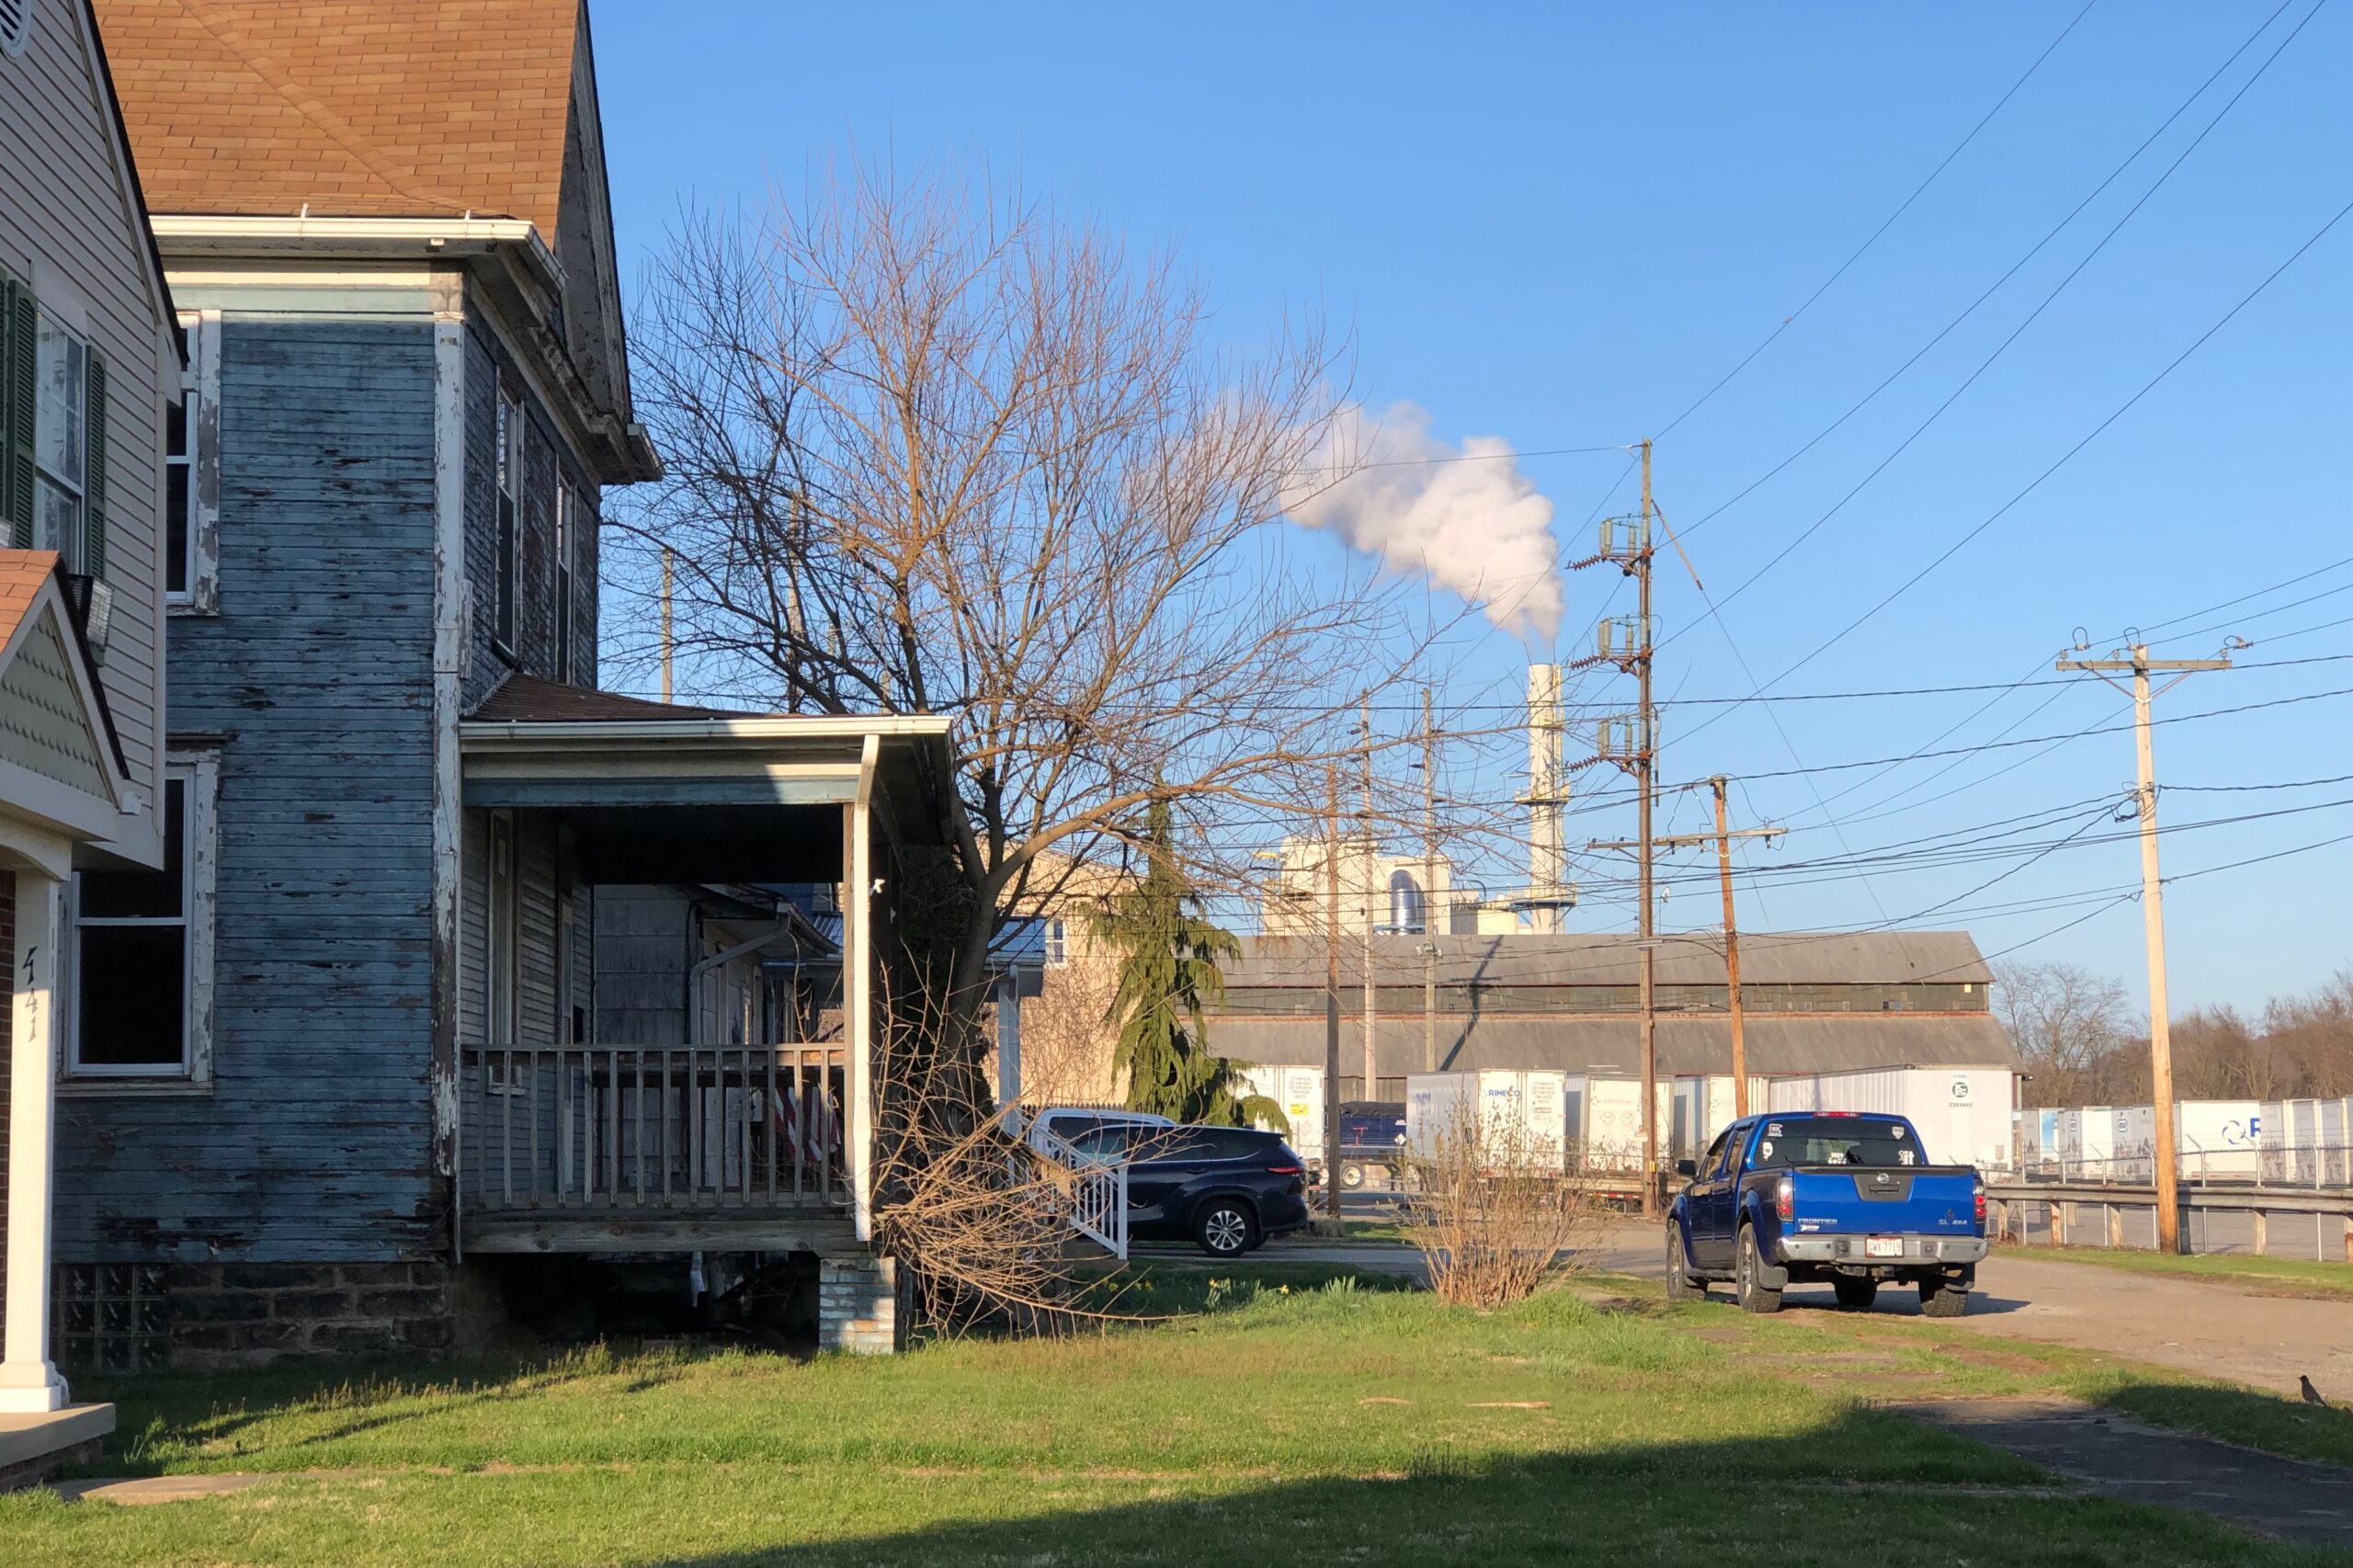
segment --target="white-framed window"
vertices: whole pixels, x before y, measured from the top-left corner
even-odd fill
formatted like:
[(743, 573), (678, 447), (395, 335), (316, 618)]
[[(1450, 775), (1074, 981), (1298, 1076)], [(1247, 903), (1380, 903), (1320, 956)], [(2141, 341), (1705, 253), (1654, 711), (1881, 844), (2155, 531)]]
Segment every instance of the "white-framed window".
[(87, 503), (91, 475), (87, 395), (91, 354), (85, 343), (43, 311), (40, 313), (37, 338), (37, 392), (35, 396), (33, 549), (56, 551), (63, 559), (68, 573), (85, 570)]
[(1069, 960), (1067, 921), (1062, 917), (1050, 917), (1044, 923), (1044, 961), (1049, 966), (1057, 967), (1065, 965)]
[(568, 683), (573, 677), (574, 590), (579, 517), (577, 491), (567, 478), (559, 482), (556, 498), (553, 548), (551, 551), (553, 643), (550, 671), (556, 681)]
[(212, 752), (169, 753), (163, 785), (165, 864), (159, 870), (82, 871), (74, 876), (71, 896), (69, 1075), (81, 1078), (210, 1080), (218, 758)]
[(218, 607), (216, 534), (219, 506), (220, 311), (183, 312), (179, 316), (188, 354), (178, 403), (165, 410), (165, 603), (172, 613), (217, 613)]
[(511, 657), (517, 648), (520, 580), (520, 502), (524, 468), (524, 415), (519, 398), (502, 382), (498, 391), (495, 437), (496, 534), (494, 636), (498, 648)]

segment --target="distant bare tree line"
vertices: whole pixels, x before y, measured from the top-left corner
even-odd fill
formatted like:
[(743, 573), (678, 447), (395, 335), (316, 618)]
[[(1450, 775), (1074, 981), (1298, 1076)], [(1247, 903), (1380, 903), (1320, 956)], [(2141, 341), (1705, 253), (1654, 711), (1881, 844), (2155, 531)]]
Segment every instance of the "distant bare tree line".
[[(2000, 965), (1993, 993), (1993, 1010), (2026, 1062), (2025, 1103), (2037, 1106), (2144, 1103), (2151, 1099), (2147, 1022), (2134, 1012), (2120, 983), (2079, 966), (2056, 962)], [(2226, 1005), (2196, 1008), (2173, 1019), (2171, 1033), (2177, 1097), (2187, 1099), (2336, 1097), (2353, 1093), (2353, 965), (2307, 994), (2272, 999), (2255, 1016)]]

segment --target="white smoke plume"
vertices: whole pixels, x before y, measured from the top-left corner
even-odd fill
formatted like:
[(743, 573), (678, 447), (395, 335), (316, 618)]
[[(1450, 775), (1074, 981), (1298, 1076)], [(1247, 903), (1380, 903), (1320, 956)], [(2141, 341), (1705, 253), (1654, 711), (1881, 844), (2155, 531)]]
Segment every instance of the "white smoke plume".
[(1377, 555), (1394, 570), (1416, 572), (1480, 608), (1495, 625), (1510, 632), (1553, 636), (1564, 614), (1559, 544), (1552, 530), (1554, 506), (1520, 471), (1510, 445), (1497, 437), (1467, 437), (1459, 449), (1431, 434), (1429, 415), (1413, 403), (1400, 402), (1377, 417), (1353, 403), (1338, 414), (1324, 449), (1286, 506), (1288, 516), (1304, 527), (1333, 529), (1352, 547)]

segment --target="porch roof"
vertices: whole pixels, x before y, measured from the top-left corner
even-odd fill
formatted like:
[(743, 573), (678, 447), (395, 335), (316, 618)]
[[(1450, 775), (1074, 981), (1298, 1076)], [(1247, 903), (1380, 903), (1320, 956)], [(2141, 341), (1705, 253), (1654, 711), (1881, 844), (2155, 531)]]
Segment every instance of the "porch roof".
[[(459, 724), (462, 800), (465, 807), (558, 811), (580, 832), (585, 870), (592, 881), (835, 880), (841, 844), (841, 809), (866, 790), (881, 800), (919, 800), (914, 774), (922, 750), (939, 746), (949, 721), (937, 716), (819, 716), (736, 713), (647, 702), (514, 675)], [(902, 838), (919, 824), (900, 822)]]

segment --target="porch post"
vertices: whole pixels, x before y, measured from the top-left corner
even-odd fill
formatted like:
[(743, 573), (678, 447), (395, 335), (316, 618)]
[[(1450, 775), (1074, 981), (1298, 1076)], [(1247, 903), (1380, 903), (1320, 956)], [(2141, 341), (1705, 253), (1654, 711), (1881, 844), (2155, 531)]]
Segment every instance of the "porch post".
[(848, 841), (844, 853), (845, 951), (843, 957), (848, 1017), (850, 1108), (847, 1153), (856, 1236), (863, 1242), (872, 1237), (871, 1160), (875, 1109), (874, 1103), (872, 990), (874, 963), (872, 905), (871, 801), (880, 747), (879, 735), (864, 737), (857, 790), (847, 817)]
[(998, 1053), (998, 1098), (1001, 1107), (1018, 1103), (1021, 1092), (1021, 1023), (1019, 992), (1016, 972), (1009, 966), (998, 980), (995, 1010)]
[(5, 1358), (0, 1359), (0, 1414), (48, 1413), (68, 1403), (68, 1388), (49, 1358), (54, 1156), (56, 1028), (56, 949), (62, 932), (62, 881), (28, 869), (16, 872), (16, 954), (11, 1029)]

